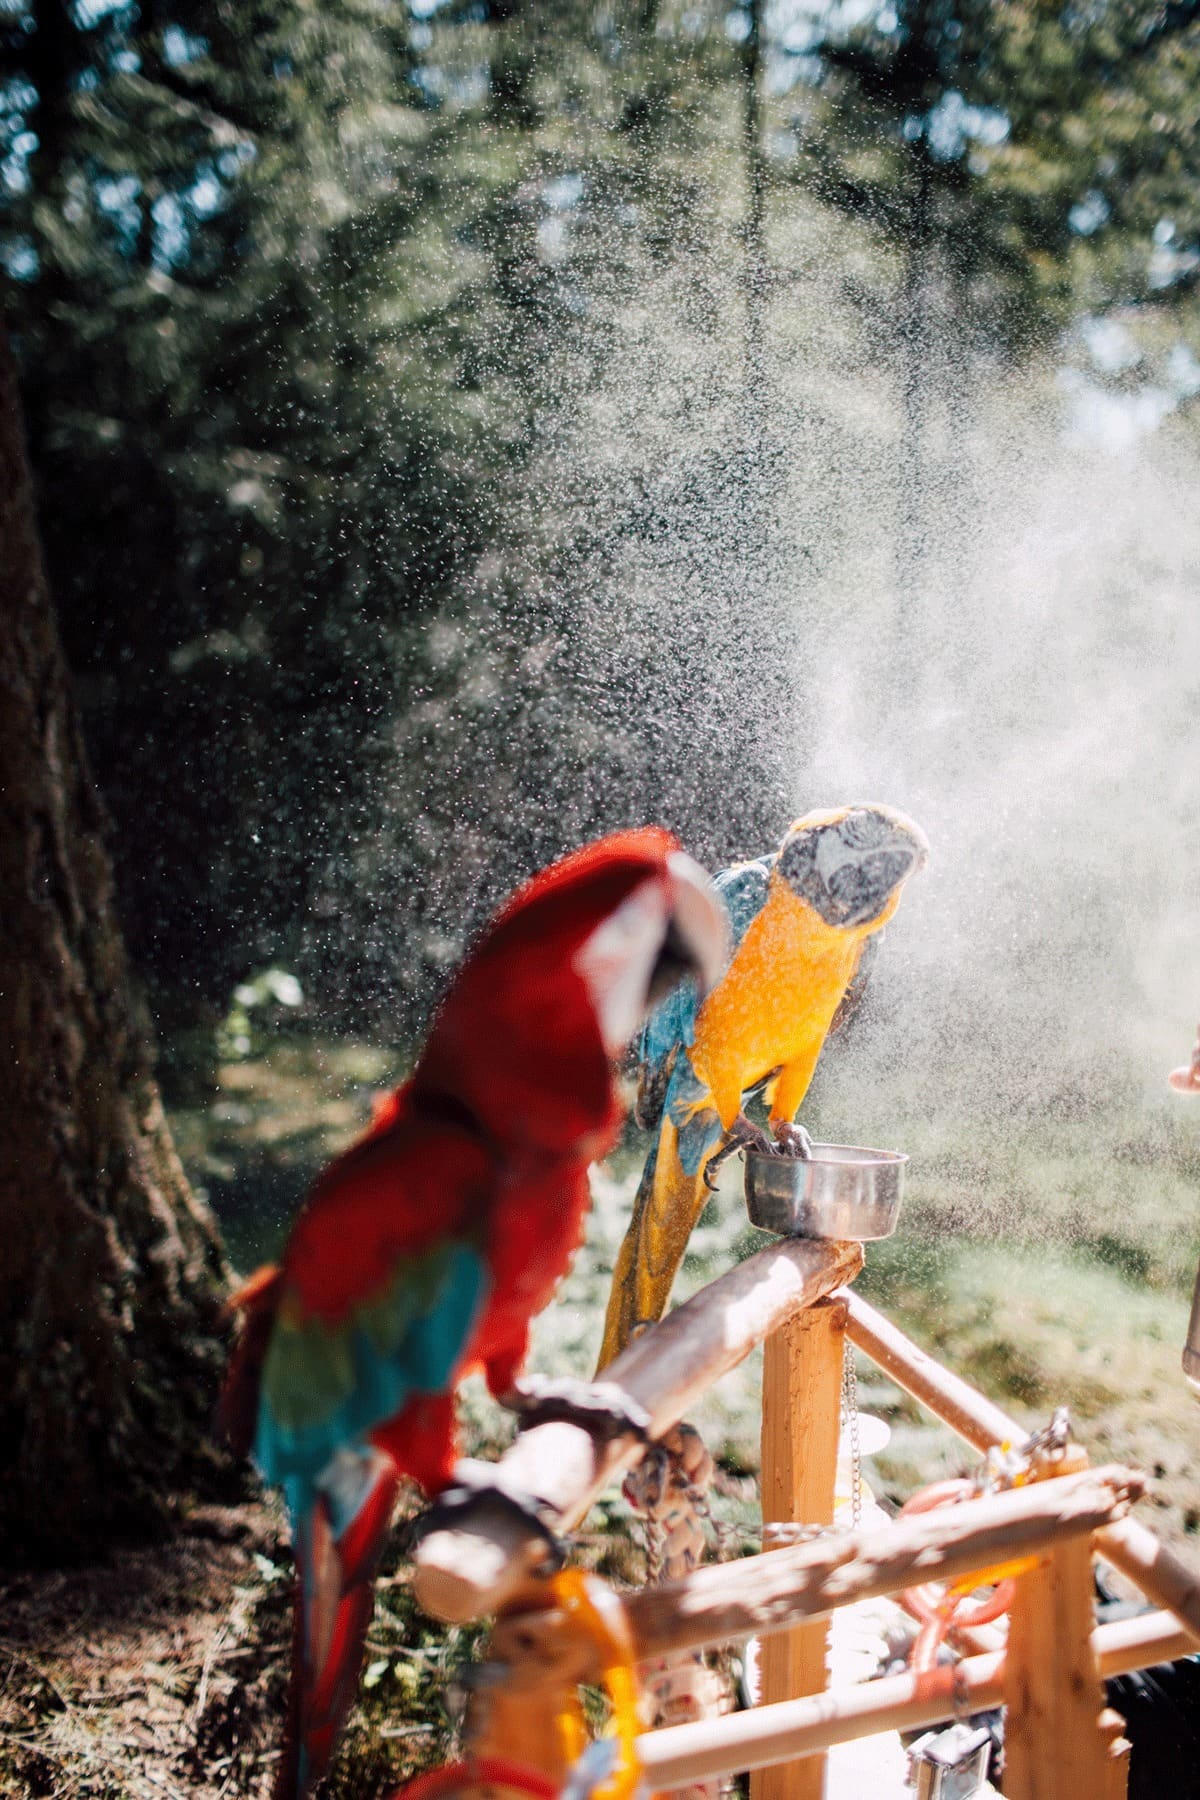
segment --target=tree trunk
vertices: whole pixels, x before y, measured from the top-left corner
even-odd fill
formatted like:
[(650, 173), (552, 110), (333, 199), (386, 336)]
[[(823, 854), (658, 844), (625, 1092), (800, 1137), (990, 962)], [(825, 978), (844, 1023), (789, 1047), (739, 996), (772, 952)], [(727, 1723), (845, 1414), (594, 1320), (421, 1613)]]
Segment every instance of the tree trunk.
[(216, 1318), (227, 1271), (212, 1217), (190, 1192), (168, 1132), (117, 926), (102, 810), (91, 785), (37, 543), (14, 363), (0, 327), (0, 1252), (0, 1558), (76, 1556), (113, 1530), (137, 1529), (162, 1512), (169, 1496), (215, 1466), (207, 1425), (222, 1358)]

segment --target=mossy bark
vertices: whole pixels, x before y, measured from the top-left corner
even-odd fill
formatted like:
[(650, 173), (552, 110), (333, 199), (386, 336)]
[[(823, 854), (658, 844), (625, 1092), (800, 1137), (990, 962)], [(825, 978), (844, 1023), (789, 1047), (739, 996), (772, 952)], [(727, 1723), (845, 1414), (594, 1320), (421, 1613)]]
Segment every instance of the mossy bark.
[[(38, 547), (13, 358), (0, 324), (0, 1558), (76, 1556), (114, 1531), (140, 1528), (213, 1462), (207, 1426), (221, 1362), (217, 1315), (227, 1272), (212, 1217), (190, 1191), (166, 1125), (117, 923), (101, 806), (91, 784)], [(96, 605), (105, 605), (100, 571)]]

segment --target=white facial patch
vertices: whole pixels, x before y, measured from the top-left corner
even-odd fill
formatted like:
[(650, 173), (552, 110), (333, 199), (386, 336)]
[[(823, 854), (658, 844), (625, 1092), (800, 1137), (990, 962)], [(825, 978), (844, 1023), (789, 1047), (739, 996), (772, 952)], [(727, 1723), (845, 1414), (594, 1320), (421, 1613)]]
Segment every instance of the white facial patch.
[(648, 877), (588, 937), (574, 959), (574, 967), (586, 982), (605, 1048), (610, 1058), (620, 1055), (640, 1027), (651, 976), (667, 930), (670, 901), (665, 883), (657, 877)]
[(836, 831), (824, 830), (817, 834), (815, 864), (825, 886), (829, 889), (832, 876), (844, 865), (861, 860), (861, 852), (853, 848), (848, 848)]

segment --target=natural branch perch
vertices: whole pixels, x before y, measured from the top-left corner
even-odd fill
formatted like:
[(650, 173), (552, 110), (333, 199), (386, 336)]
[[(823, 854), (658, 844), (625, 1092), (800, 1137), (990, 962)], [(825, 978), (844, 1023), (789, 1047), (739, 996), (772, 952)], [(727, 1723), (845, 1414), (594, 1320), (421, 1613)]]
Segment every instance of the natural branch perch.
[[(669, 1429), (720, 1376), (742, 1361), (768, 1334), (857, 1274), (863, 1258), (859, 1244), (796, 1239), (769, 1246), (719, 1278), (636, 1339), (605, 1371), (605, 1380), (617, 1385), (649, 1413), (655, 1438)], [(517, 1592), (541, 1556), (541, 1544), (531, 1529), (497, 1508), (484, 1491), (461, 1525), (429, 1534), (416, 1548), (413, 1586), (418, 1603), (435, 1617), (456, 1623), (491, 1613)], [(630, 1437), (601, 1443), (584, 1426), (554, 1422), (523, 1431), (502, 1460), (505, 1481), (545, 1501), (563, 1530), (577, 1524), (608, 1481), (635, 1461), (641, 1449)]]

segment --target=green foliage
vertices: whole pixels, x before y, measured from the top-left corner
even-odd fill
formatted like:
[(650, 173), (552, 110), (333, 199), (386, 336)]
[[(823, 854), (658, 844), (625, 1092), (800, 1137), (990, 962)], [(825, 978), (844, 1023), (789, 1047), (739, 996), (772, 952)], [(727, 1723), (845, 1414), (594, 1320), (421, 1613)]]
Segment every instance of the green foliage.
[[(445, 919), (415, 917), (408, 959), (396, 952), (394, 913), (471, 828), (460, 777), (484, 703), (510, 680), (518, 690), (546, 629), (525, 600), (562, 548), (562, 519), (539, 514), (523, 475), (606, 361), (612, 318), (593, 314), (581, 283), (617, 280), (632, 239), (665, 254), (681, 208), (701, 197), (684, 168), (709, 81), (703, 28), (694, 49), (655, 38), (650, 17), (472, 9), (427, 23), (393, 4), (268, 0), (253, 9), (183, 0), (67, 10), (54, 0), (28, 0), (5, 16), (5, 201), (0, 252), (16, 321), (51, 570), (101, 780), (114, 817), (126, 920), (136, 954), (160, 981), (218, 1004), (248, 965), (294, 952), (330, 1015), (406, 985), (422, 1010), (445, 956)], [(481, 615), (498, 621), (487, 672), (476, 668)], [(494, 885), (505, 886), (531, 847), (514, 842)], [(636, 229), (608, 229), (625, 206), (645, 208)], [(581, 212), (569, 251), (559, 249), (565, 214)], [(498, 794), (478, 796), (494, 832)]]
[(303, 991), (295, 976), (281, 969), (269, 967), (235, 988), (227, 1011), (217, 1027), (215, 1049), (217, 1057), (223, 1061), (237, 1061), (262, 1051), (265, 1041), (293, 1011), (303, 1005)]
[(1024, 355), (1081, 302), (1179, 297), (1197, 270), (1196, 32), (1191, 9), (904, 0), (851, 22), (840, 6), (780, 18), (762, 5), (453, 3), (412, 11), (389, 0), (80, 0), (12, 0), (0, 26), (0, 268), (17, 328), (51, 574), (115, 836), (126, 928), (163, 1014), (180, 991), (202, 1004), (208, 1029), (249, 969), (293, 967), (325, 1022), (385, 1020), (393, 1035), (416, 1033), (468, 930), (519, 874), (585, 833), (638, 816), (665, 818), (711, 861), (760, 849), (778, 833), (808, 740), (804, 689), (763, 707), (764, 668), (795, 668), (796, 576), (776, 548), (803, 418), (782, 366), (794, 350), (771, 305), (785, 291), (817, 356), (847, 357), (838, 330), (786, 266), (829, 241), (829, 211), (869, 357), (899, 377), (907, 436), (893, 447), (913, 586), (932, 456), (928, 396), (944, 389), (960, 439), (973, 355)]
[[(1164, 294), (1195, 273), (1185, 247), (1197, 239), (1200, 160), (1193, 120), (1200, 100), (1200, 17), (1193, 6), (1164, 8), (1149, 1), (1081, 8), (1035, 0), (997, 7), (982, 0), (897, 0), (860, 18), (832, 7), (816, 15), (810, 32), (797, 42), (801, 97), (793, 123), (802, 148), (797, 170), (831, 205), (863, 223), (900, 263), (901, 294), (910, 308), (914, 282), (941, 291), (934, 337), (951, 357), (964, 343), (1016, 353), (1046, 339), (1082, 299), (1100, 306)], [(888, 311), (903, 336), (917, 326), (894, 304)], [(1180, 266), (1170, 271), (1161, 250), (1176, 243)]]

